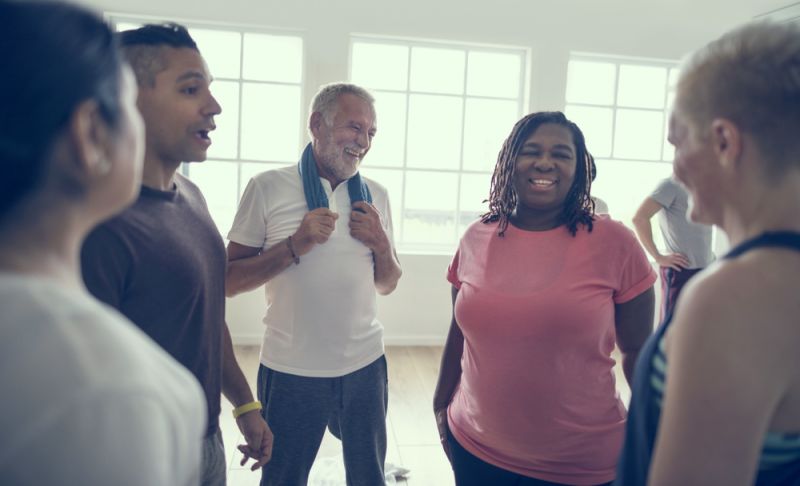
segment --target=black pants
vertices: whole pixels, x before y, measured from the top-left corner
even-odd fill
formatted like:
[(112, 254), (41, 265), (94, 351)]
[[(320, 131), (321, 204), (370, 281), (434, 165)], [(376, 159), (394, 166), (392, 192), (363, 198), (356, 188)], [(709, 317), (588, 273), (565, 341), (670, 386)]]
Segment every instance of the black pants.
[[(559, 483), (555, 483), (521, 475), (487, 463), (476, 457), (462, 447), (452, 435), (448, 432), (448, 438), (453, 468), (457, 486), (569, 486)], [(598, 486), (612, 486), (610, 482)]]
[(660, 267), (660, 274), (662, 282), (662, 296), (663, 302), (659, 322), (663, 322), (666, 317), (671, 315), (680, 293), (685, 284), (695, 275), (701, 271), (701, 268), (675, 270), (668, 267)]

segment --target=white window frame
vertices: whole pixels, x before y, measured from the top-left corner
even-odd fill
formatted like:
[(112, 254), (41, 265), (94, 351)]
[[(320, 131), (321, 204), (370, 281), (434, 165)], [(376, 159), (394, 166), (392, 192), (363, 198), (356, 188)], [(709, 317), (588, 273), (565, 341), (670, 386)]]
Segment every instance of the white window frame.
[[(296, 153), (299, 154), (306, 142), (305, 121), (304, 112), (307, 48), (307, 39), (303, 32), (284, 29), (272, 29), (255, 25), (223, 23), (199, 20), (179, 19), (165, 19), (155, 16), (132, 15), (121, 13), (106, 13), (106, 17), (114, 23), (132, 23), (136, 24), (174, 22), (184, 26), (190, 31), (194, 29), (212, 30), (236, 33), (240, 35), (240, 47), (239, 76), (235, 78), (214, 75), (214, 81), (234, 82), (238, 84), (239, 97), (236, 144), (236, 157), (209, 157), (208, 161), (233, 163), (237, 166), (237, 182), (235, 207), (238, 205), (249, 179), (244, 180), (242, 170), (244, 162), (264, 165), (264, 171), (295, 164), (295, 161), (261, 160), (242, 158), (243, 93), (245, 84), (262, 85), (297, 86), (300, 90), (298, 109), (300, 123), (297, 128), (299, 135)], [(262, 34), (274, 36), (288, 36), (300, 38), (302, 43), (302, 52), (300, 80), (296, 83), (248, 79), (244, 77), (244, 37), (246, 33)], [(191, 178), (191, 168), (193, 163), (183, 163), (179, 169), (182, 175)], [(224, 239), (230, 228), (219, 228)]]
[[(611, 144), (608, 156), (595, 156), (598, 168), (598, 177), (601, 177), (603, 161), (612, 161), (625, 164), (659, 164), (663, 166), (672, 166), (672, 156), (665, 157), (666, 136), (661, 136), (660, 156), (658, 160), (638, 159), (615, 156), (616, 126), (618, 110), (638, 111), (662, 114), (661, 134), (665, 134), (668, 126), (671, 107), (669, 101), (670, 95), (674, 93), (674, 87), (670, 83), (676, 79), (677, 70), (680, 66), (680, 61), (674, 60), (630, 57), (581, 52), (570, 52), (569, 62), (576, 61), (595, 62), (613, 64), (615, 68), (615, 76), (613, 102), (606, 104), (578, 102), (569, 102), (565, 89), (564, 107), (568, 117), (569, 106), (582, 107), (603, 108), (612, 109)], [(631, 107), (618, 104), (621, 65), (665, 68), (667, 72), (662, 108)], [(610, 210), (612, 219), (618, 219), (633, 230), (632, 222), (627, 218), (620, 216), (615, 216), (615, 213), (626, 213), (611, 205)], [(660, 231), (653, 231), (653, 237), (658, 247), (663, 249), (663, 240)], [(633, 201), (634, 208), (629, 207), (632, 216), (642, 201)], [(604, 196), (593, 191), (593, 195)], [(629, 184), (637, 184), (632, 179)], [(649, 191), (656, 190), (654, 185)], [(569, 81), (567, 74), (567, 86)]]
[[(491, 45), (465, 42), (429, 40), (414, 38), (384, 36), (356, 33), (350, 36), (348, 78), (353, 79), (353, 47), (357, 43), (381, 44), (408, 47), (408, 54), (406, 89), (383, 89), (368, 87), (369, 91), (402, 94), (406, 96), (406, 123), (403, 147), (402, 165), (394, 167), (370, 167), (371, 171), (390, 170), (402, 170), (402, 194), (390, 194), (392, 207), (398, 206), (396, 213), (401, 215), (400, 221), (393, 221), (395, 242), (399, 253), (408, 254), (451, 255), (457, 246), (460, 234), (462, 175), (467, 174), (487, 175), (486, 192), (488, 196), (492, 171), (484, 171), (464, 169), (464, 135), (466, 119), (465, 112), (467, 99), (514, 100), (518, 105), (517, 120), (526, 113), (529, 105), (530, 88), (531, 54), (528, 47)], [(410, 99), (411, 95), (432, 95), (445, 97), (460, 98), (462, 103), (461, 136), (461, 144), (458, 169), (408, 167), (408, 133)], [(452, 243), (404, 243), (404, 231), (405, 197), (407, 189), (407, 175), (409, 171), (418, 172), (457, 174), (458, 184), (454, 204), (455, 226)], [(462, 94), (448, 94), (415, 90), (411, 90), (411, 50), (416, 47), (460, 50), (465, 52), (465, 61), (463, 79), (464, 89)], [(467, 87), (470, 52), (483, 52), (519, 55), (520, 63), (519, 91), (516, 97), (467, 95)], [(369, 156), (364, 163), (369, 164)], [(508, 132), (513, 127), (509, 125)]]

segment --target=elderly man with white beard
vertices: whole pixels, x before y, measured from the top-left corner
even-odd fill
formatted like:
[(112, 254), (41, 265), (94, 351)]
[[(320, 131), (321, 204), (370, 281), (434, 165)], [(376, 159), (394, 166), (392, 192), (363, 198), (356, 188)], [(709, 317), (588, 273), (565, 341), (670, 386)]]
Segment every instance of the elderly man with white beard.
[(348, 485), (384, 485), (384, 464), (386, 449), (387, 371), (383, 345), (383, 327), (376, 318), (376, 292), (385, 295), (394, 291), (402, 272), (394, 249), (390, 208), (386, 188), (360, 175), (357, 169), (370, 148), (376, 129), (374, 99), (365, 89), (351, 84), (337, 83), (322, 87), (312, 102), (308, 125), (312, 141), (304, 150), (298, 165), (264, 172), (251, 179), (244, 193), (229, 236), (226, 286), (229, 297), (265, 284), (267, 308), (258, 376), (258, 394), (263, 406), (262, 412), (275, 437), (271, 462), (263, 469), (261, 485), (305, 485), (326, 427), (342, 441)]

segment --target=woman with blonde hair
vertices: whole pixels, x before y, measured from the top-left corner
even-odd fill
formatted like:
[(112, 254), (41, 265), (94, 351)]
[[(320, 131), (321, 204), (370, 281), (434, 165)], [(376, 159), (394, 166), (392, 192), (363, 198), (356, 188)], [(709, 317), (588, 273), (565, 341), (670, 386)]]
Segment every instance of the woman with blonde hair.
[(728, 235), (732, 248), (728, 254), (688, 283), (672, 315), (646, 345), (639, 358), (625, 443), (616, 485), (799, 485), (800, 477), (800, 297), (800, 25), (755, 23), (733, 30), (692, 55), (681, 71), (668, 139), (676, 147), (674, 171), (691, 195), (689, 215), (693, 222), (717, 225)]

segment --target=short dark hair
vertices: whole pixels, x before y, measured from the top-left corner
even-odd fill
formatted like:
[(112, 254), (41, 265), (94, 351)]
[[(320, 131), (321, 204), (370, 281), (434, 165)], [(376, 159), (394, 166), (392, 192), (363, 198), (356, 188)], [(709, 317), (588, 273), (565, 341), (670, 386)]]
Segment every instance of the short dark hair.
[(594, 161), (586, 146), (583, 134), (577, 125), (565, 117), (562, 112), (538, 112), (527, 115), (517, 122), (501, 148), (493, 175), (490, 188), (489, 211), (481, 216), (482, 223), (490, 223), (499, 221), (498, 235), (503, 236), (508, 225), (509, 217), (517, 206), (518, 198), (513, 182), (518, 154), (528, 137), (544, 124), (555, 124), (565, 127), (571, 132), (576, 150), (576, 170), (573, 183), (567, 195), (559, 223), (565, 225), (573, 236), (577, 233), (578, 225), (585, 225), (590, 232), (593, 227), (594, 203), (590, 196), (591, 179), (589, 174)]
[(90, 99), (95, 100), (102, 118), (112, 127), (116, 127), (121, 116), (120, 89), (122, 61), (112, 29), (100, 16), (81, 7), (57, 2), (21, 2), (0, 0), (0, 52), (4, 53), (3, 61), (8, 68), (3, 71), (0, 93), (0, 161), (2, 172), (0, 179), (0, 217), (5, 216), (42, 183), (53, 146), (79, 104)]
[(161, 49), (165, 47), (176, 48), (188, 48), (199, 52), (196, 43), (184, 26), (174, 23), (165, 23), (161, 24), (148, 24), (136, 29), (124, 31), (118, 34), (119, 41), (126, 58), (133, 68), (138, 84), (152, 86), (155, 81), (155, 76), (162, 70), (166, 68), (166, 64), (161, 54)]

